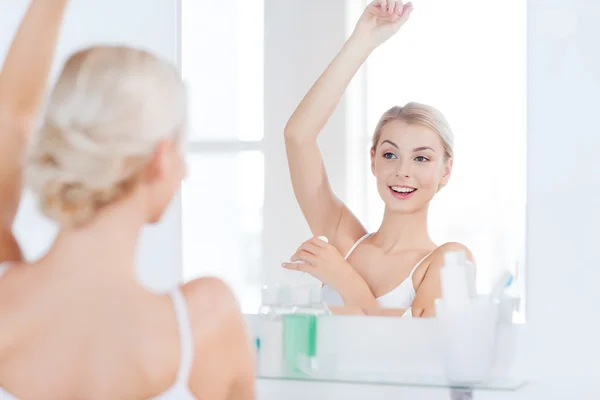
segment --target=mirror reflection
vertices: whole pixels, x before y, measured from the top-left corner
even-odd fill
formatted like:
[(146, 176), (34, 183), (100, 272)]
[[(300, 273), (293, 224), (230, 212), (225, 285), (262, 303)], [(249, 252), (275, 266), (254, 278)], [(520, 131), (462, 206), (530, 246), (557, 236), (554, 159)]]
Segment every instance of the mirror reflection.
[[(262, 302), (261, 287), (275, 284), (312, 285), (320, 289), (320, 299), (333, 314), (435, 316), (435, 299), (442, 297), (441, 275), (448, 255), (464, 268), (469, 296), (500, 292), (518, 307), (514, 321), (524, 321), (525, 173), (525, 7), (511, 2), (510, 21), (498, 21), (489, 2), (416, 1), (406, 14), (386, 13), (362, 0), (351, 1), (335, 0), (324, 5), (319, 2), (261, 1), (238, 4), (232, 30), (214, 21), (196, 24), (200, 15), (210, 15), (219, 4), (183, 1), (182, 71), (190, 86), (192, 109), (199, 110), (191, 119), (190, 176), (184, 184), (183, 205), (184, 274), (187, 280), (199, 275), (217, 275), (232, 285), (245, 313), (256, 314)], [(215, 187), (222, 196), (203, 196), (202, 187)], [(209, 232), (197, 225), (198, 219), (215, 228)], [(207, 39), (218, 35), (219, 44)], [(210, 50), (212, 59), (202, 56)]]

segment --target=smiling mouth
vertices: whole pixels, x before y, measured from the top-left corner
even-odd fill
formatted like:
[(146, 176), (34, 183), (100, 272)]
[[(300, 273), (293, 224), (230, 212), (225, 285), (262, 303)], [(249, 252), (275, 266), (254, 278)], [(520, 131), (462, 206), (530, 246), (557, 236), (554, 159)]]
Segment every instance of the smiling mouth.
[(400, 198), (407, 198), (413, 195), (417, 190), (418, 189), (410, 187), (402, 186), (390, 186), (389, 188), (394, 196)]

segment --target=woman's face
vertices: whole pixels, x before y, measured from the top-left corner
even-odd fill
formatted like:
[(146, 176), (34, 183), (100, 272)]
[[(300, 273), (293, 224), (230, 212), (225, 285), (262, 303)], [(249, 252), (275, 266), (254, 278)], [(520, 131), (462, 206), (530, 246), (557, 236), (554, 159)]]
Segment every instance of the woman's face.
[(409, 124), (402, 120), (394, 120), (389, 122), (382, 128), (380, 137), (376, 149), (371, 151), (372, 171), (377, 180), (378, 191), (387, 208), (394, 212), (411, 213), (417, 211), (427, 206), (438, 190), (441, 185), (445, 185), (450, 177), (452, 165), (452, 160), (445, 157), (445, 151), (441, 137), (434, 131), (426, 126), (415, 124)]

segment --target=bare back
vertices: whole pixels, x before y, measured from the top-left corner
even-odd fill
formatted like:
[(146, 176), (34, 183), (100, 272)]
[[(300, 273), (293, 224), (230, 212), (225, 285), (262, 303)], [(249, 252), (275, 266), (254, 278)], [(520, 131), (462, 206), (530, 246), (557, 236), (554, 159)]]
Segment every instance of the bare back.
[[(0, 334), (0, 387), (20, 398), (53, 398), (124, 399), (151, 398), (166, 392), (175, 385), (181, 362), (181, 334), (171, 296), (151, 293), (140, 286), (116, 283), (115, 279), (86, 279), (85, 274), (69, 277), (54, 275), (49, 268), (39, 268), (35, 265), (13, 265), (0, 278), (0, 319), (4, 322)], [(189, 325), (193, 334), (193, 349), (187, 386), (194, 397), (217, 399), (252, 399), (254, 376), (244, 377), (245, 373), (252, 374), (251, 354), (239, 313), (226, 286), (215, 279), (194, 280), (181, 288), (189, 310)]]

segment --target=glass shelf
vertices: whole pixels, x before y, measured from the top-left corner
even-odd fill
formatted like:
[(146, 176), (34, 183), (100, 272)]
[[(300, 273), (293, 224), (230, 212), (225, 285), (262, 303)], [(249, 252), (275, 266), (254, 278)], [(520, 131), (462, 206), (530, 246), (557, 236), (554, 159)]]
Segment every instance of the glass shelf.
[(322, 373), (309, 375), (301, 373), (293, 373), (268, 376), (270, 375), (259, 374), (257, 379), (270, 380), (280, 380), (303, 381), (337, 383), (363, 384), (380, 385), (405, 386), (431, 388), (441, 388), (454, 389), (464, 391), (480, 390), (499, 391), (515, 391), (527, 385), (527, 381), (520, 379), (492, 379), (488, 381), (476, 384), (462, 385), (451, 384), (443, 377), (410, 375), (381, 372), (367, 373), (363, 372), (343, 373), (338, 372), (336, 373)]

